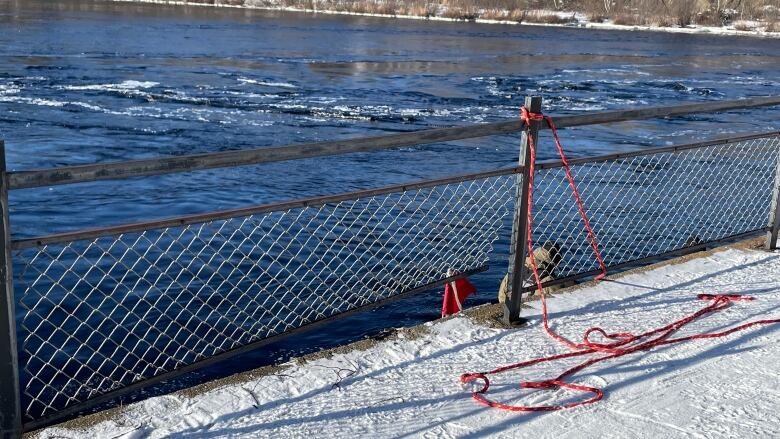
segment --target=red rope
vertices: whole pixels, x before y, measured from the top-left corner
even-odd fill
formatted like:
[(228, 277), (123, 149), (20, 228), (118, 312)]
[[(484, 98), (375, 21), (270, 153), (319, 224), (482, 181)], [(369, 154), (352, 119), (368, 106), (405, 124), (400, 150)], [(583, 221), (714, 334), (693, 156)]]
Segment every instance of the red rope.
[[(721, 332), (697, 334), (678, 338), (669, 337), (681, 328), (708, 314), (728, 308), (735, 301), (751, 301), (754, 297), (732, 294), (728, 295), (698, 294), (699, 300), (710, 300), (710, 304), (691, 314), (665, 326), (636, 335), (629, 332), (610, 333), (598, 327), (592, 327), (584, 333), (582, 343), (574, 343), (550, 329), (547, 307), (542, 285), (535, 259), (531, 256), (530, 260), (536, 286), (540, 295), (544, 330), (549, 336), (574, 350), (567, 353), (533, 359), (504, 366), (485, 372), (463, 374), (460, 379), (463, 384), (479, 380), (483, 383), (483, 388), (471, 393), (474, 399), (485, 405), (511, 411), (553, 411), (595, 403), (603, 398), (604, 392), (600, 389), (580, 384), (568, 383), (563, 379), (594, 364), (640, 351), (645, 351), (656, 347), (698, 339), (722, 337), (754, 326), (780, 323), (780, 319), (760, 320), (743, 324)], [(484, 397), (491, 385), (487, 376), (556, 360), (587, 355), (600, 352), (606, 354), (582, 362), (566, 370), (555, 378), (539, 381), (520, 381), (520, 388), (546, 389), (565, 388), (594, 395), (587, 399), (559, 405), (537, 406), (518, 406), (492, 401)], [(533, 255), (532, 217), (534, 171), (536, 156), (536, 143), (530, 131), (531, 122), (544, 120), (550, 128), (580, 215), (584, 223), (588, 238), (602, 272), (595, 279), (602, 279), (606, 274), (606, 269), (580, 195), (551, 118), (540, 113), (531, 113), (524, 106), (521, 110), (521, 118), (525, 123), (530, 152), (527, 230), (527, 245), (529, 254)], [(595, 332), (612, 341), (605, 343), (592, 342), (589, 336)]]

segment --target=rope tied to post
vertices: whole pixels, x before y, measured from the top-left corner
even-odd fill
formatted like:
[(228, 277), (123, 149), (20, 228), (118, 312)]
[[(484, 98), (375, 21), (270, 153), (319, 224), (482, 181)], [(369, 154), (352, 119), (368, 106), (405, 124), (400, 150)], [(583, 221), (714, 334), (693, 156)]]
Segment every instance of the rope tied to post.
[[(609, 332), (599, 327), (592, 327), (584, 332), (582, 343), (575, 343), (560, 335), (550, 328), (545, 294), (535, 260), (531, 256), (530, 263), (542, 307), (543, 327), (548, 336), (570, 348), (571, 352), (533, 359), (502, 366), (486, 372), (468, 373), (461, 375), (460, 380), (463, 384), (480, 381), (483, 387), (472, 392), (473, 399), (490, 407), (519, 412), (555, 411), (595, 403), (603, 398), (605, 391), (591, 386), (566, 382), (564, 379), (592, 365), (637, 352), (650, 350), (655, 347), (699, 339), (722, 337), (754, 326), (780, 323), (780, 319), (769, 319), (753, 321), (719, 332), (697, 334), (674, 338), (670, 338), (675, 332), (706, 315), (728, 308), (734, 301), (753, 301), (754, 297), (736, 294), (698, 294), (697, 299), (711, 301), (708, 305), (667, 325), (635, 335), (629, 332)], [(519, 387), (525, 389), (552, 389), (563, 388), (593, 395), (589, 398), (558, 405), (529, 406), (511, 405), (489, 400), (484, 396), (490, 388), (489, 376), (512, 370), (557, 360), (588, 355), (591, 354), (604, 354), (584, 361), (564, 371), (556, 377), (545, 380), (520, 382)], [(606, 275), (606, 267), (602, 257), (583, 202), (561, 144), (552, 118), (541, 113), (530, 112), (527, 108), (521, 107), (520, 118), (524, 122), (530, 153), (528, 190), (527, 235), (528, 254), (533, 254), (532, 219), (534, 172), (537, 145), (530, 129), (533, 123), (544, 121), (550, 128), (590, 244), (602, 272), (594, 278), (601, 281)], [(609, 341), (601, 343), (591, 340), (591, 334), (597, 334)]]
[[(594, 278), (599, 281), (606, 276), (607, 272), (596, 238), (585, 211), (585, 207), (577, 187), (563, 148), (558, 135), (556, 127), (552, 118), (541, 113), (532, 113), (525, 107), (520, 108), (520, 117), (524, 124), (528, 138), (528, 145), (531, 151), (529, 166), (530, 170), (528, 198), (528, 213), (527, 224), (529, 252), (533, 253), (533, 243), (531, 238), (532, 226), (533, 184), (536, 155), (536, 142), (530, 130), (531, 124), (538, 121), (545, 121), (550, 129), (569, 184), (571, 188), (580, 215), (583, 221), (589, 242), (599, 265), (600, 274)], [(538, 272), (535, 262), (531, 257), (537, 283), (539, 283)]]

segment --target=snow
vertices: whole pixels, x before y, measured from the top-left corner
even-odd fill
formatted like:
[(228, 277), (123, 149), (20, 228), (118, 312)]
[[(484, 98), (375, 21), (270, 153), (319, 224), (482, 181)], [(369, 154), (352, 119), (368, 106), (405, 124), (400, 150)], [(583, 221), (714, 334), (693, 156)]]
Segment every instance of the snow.
[[(154, 398), (126, 407), (121, 415), (78, 431), (55, 427), (41, 431), (41, 438), (142, 437), (263, 437), (286, 438), (317, 437), (530, 437), (534, 438), (717, 437), (780, 437), (780, 333), (777, 325), (751, 329), (722, 338), (677, 344), (600, 363), (575, 375), (571, 380), (605, 389), (604, 401), (565, 411), (529, 414), (507, 412), (478, 405), (458, 382), (460, 373), (487, 370), (504, 364), (568, 351), (542, 333), (537, 301), (530, 303), (535, 308), (526, 312), (531, 325), (517, 329), (491, 329), (463, 316), (427, 324), (429, 331), (423, 337), (387, 339), (365, 350), (354, 350), (301, 364), (295, 364), (275, 374), (232, 383), (192, 397), (176, 394)], [(565, 336), (579, 340), (584, 329), (597, 324), (609, 330), (627, 330), (636, 333), (670, 322), (707, 305), (695, 298), (697, 293), (740, 293), (755, 296), (753, 302), (735, 302), (733, 306), (685, 327), (678, 335), (725, 329), (747, 321), (780, 317), (780, 253), (732, 249), (689, 261), (632, 274), (555, 297), (549, 301), (554, 327)], [(551, 377), (584, 358), (580, 357), (493, 376), (489, 398), (510, 403), (553, 404), (579, 396), (565, 391), (518, 390), (517, 382)]]

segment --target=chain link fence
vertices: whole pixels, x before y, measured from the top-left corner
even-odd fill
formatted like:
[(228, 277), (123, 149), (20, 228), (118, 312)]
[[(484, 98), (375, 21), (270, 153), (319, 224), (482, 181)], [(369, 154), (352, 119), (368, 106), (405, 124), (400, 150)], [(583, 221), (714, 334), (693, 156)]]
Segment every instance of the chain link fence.
[(485, 266), (492, 247), (511, 212), (514, 174), (489, 178), (183, 226), (66, 242), (23, 250), (14, 255), (18, 308), (22, 313), (19, 333), (23, 407), (29, 419), (45, 416), (94, 397), (231, 350), (444, 279), (449, 268), (464, 272)]
[[(748, 232), (762, 230), (768, 225), (773, 186), (778, 167), (780, 137), (772, 136), (738, 142), (577, 164), (571, 167), (606, 265), (613, 266), (686, 247), (719, 240)], [(562, 167), (542, 167), (535, 176), (534, 203), (534, 242), (539, 245), (548, 241), (561, 247), (561, 259), (553, 275), (557, 278), (564, 278), (599, 269)]]
[[(479, 177), (320, 202), (169, 227), (155, 227), (16, 247), (13, 260), (23, 417), (28, 423), (84, 404), (96, 398), (301, 327), (443, 281), (449, 268), (465, 273), (485, 266), (495, 241), (510, 234), (516, 185), (522, 183), (517, 169)], [(780, 150), (780, 138), (776, 135), (698, 147), (642, 152), (619, 157), (574, 160), (573, 172), (608, 267), (696, 244), (716, 241), (743, 233), (766, 229)], [(534, 240), (537, 245), (552, 241), (561, 249), (561, 259), (552, 275), (558, 278), (572, 277), (598, 268), (561, 165), (546, 162), (537, 169), (534, 208)]]

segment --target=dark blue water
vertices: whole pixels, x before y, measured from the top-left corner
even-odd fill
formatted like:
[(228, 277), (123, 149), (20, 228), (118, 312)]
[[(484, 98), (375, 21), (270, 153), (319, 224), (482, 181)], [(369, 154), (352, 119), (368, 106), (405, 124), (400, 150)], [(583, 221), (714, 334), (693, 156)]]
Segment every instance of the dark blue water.
[[(547, 113), (561, 115), (620, 108), (777, 94), (780, 89), (780, 40), (652, 33), (433, 22), (216, 9), (60, 1), (0, 2), (0, 137), (6, 141), (9, 167), (14, 170), (279, 145), (492, 121), (516, 116), (525, 95), (543, 95)], [(16, 191), (11, 194), (12, 231), (16, 238), (358, 189), (510, 165), (517, 159), (516, 139), (501, 137), (366, 154), (130, 180)], [(566, 149), (574, 156), (696, 140), (724, 133), (779, 129), (780, 109), (754, 109), (722, 115), (701, 115), (671, 120), (653, 120), (563, 131)], [(314, 335), (296, 337), (187, 378), (191, 381), (227, 374), (375, 333), (386, 327), (408, 325), (435, 318), (440, 306), (439, 294), (425, 294), (332, 325)], [(491, 271), (474, 279), (481, 291), (472, 304), (492, 301), (507, 260), (507, 235), (496, 245)], [(542, 160), (554, 154), (549, 146), (540, 151)]]

